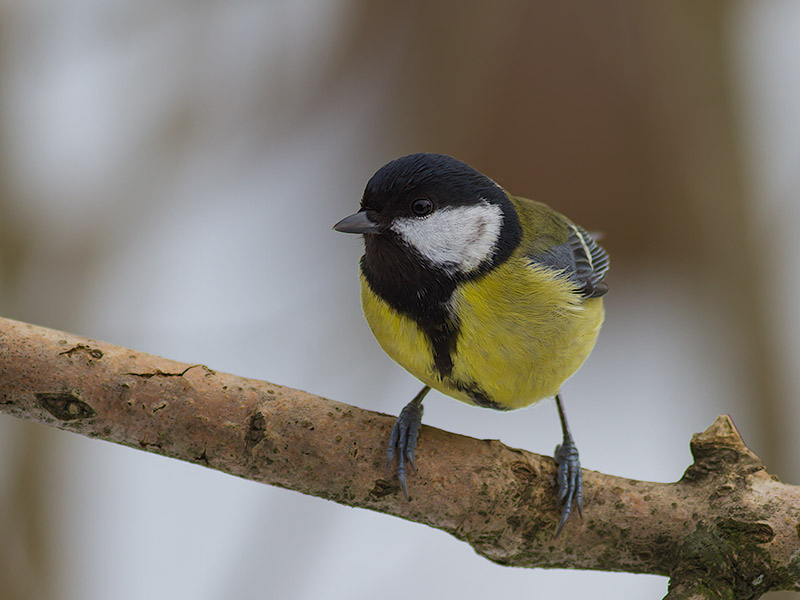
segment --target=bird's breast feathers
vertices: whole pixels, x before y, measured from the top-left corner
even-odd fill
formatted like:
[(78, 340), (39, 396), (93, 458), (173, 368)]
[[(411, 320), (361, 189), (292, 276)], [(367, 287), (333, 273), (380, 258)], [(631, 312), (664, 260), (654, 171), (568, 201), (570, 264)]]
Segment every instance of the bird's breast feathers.
[[(371, 330), (386, 353), (417, 378), (437, 390), (468, 403), (504, 410), (519, 408), (555, 394), (563, 382), (577, 370), (593, 348), (604, 316), (601, 298), (582, 298), (574, 282), (562, 273), (530, 262), (526, 257), (515, 255), (485, 274), (461, 284), (454, 291), (447, 304), (455, 342), (449, 345), (449, 361), (436, 358), (437, 348), (423, 328), (410, 316), (400, 313), (373, 291), (362, 274), (362, 306)], [(451, 362), (452, 367), (442, 372), (441, 364)]]

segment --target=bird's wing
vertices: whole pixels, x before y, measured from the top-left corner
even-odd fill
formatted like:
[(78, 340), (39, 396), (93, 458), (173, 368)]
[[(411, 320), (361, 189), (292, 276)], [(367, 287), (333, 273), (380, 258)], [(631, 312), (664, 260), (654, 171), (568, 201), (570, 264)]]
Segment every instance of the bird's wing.
[(566, 221), (567, 237), (565, 242), (550, 246), (548, 249), (528, 256), (532, 264), (536, 264), (562, 271), (572, 280), (580, 286), (581, 294), (584, 298), (600, 297), (607, 293), (609, 287), (603, 280), (610, 266), (608, 254), (595, 240), (589, 232), (577, 225)]

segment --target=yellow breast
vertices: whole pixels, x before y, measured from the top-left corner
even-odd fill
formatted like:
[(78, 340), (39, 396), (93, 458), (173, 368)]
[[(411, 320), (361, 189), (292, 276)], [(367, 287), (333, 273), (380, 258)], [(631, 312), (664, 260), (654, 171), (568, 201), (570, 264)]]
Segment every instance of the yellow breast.
[(497, 408), (510, 409), (520, 408), (555, 394), (563, 382), (577, 370), (594, 346), (604, 315), (602, 298), (581, 299), (570, 282), (545, 268), (528, 266), (526, 259), (513, 257), (479, 279), (459, 286), (451, 299), (451, 308), (457, 319), (458, 334), (451, 373), (443, 378), (435, 369), (431, 342), (412, 318), (399, 314), (371, 290), (362, 275), (362, 305), (368, 323), (378, 342), (387, 354), (426, 385), (458, 399), (475, 405), (475, 390)]

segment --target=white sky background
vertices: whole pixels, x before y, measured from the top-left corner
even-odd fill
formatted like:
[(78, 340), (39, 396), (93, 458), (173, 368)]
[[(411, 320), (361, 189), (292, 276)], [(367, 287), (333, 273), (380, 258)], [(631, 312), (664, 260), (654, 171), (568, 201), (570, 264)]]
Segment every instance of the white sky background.
[[(397, 150), (378, 139), (382, 83), (369, 69), (349, 75), (316, 104), (308, 102), (347, 14), (344, 1), (190, 3), (186, 2), (7, 0), (1, 10), (17, 24), (3, 43), (5, 58), (0, 114), (22, 199), (11, 214), (36, 240), (15, 302), (20, 318), (180, 360), (300, 388), (352, 404), (396, 414), (420, 385), (380, 352), (360, 314), (356, 275), (360, 241), (331, 231), (331, 224), (355, 209), (366, 179)], [(61, 432), (53, 432), (51, 532), (63, 563), (53, 579), (62, 600), (168, 598), (216, 599), (407, 598), (561, 597), (657, 598), (665, 593), (666, 579), (622, 574), (511, 569), (493, 565), (444, 533), (396, 519), (249, 482), (191, 465)], [(608, 320), (595, 353), (565, 388), (567, 408), (585, 467), (629, 477), (675, 481), (689, 463), (689, 434), (706, 428), (718, 413), (731, 412), (746, 435), (752, 407), (731, 405), (738, 387), (730, 375), (724, 324), (698, 309), (692, 289), (644, 272), (637, 280), (617, 281), (608, 299)], [(785, 346), (787, 390), (800, 385), (791, 360), (799, 355), (800, 321), (789, 316), (798, 293), (792, 227), (800, 218), (797, 196), (800, 174), (800, 4), (788, 0), (742, 3), (730, 31), (757, 203), (759, 228), (781, 221), (775, 276), (777, 319)], [(559, 439), (557, 416), (551, 402), (515, 414), (478, 410), (433, 393), (426, 403), (426, 424), (549, 454)], [(0, 418), (0, 447), (13, 451), (15, 421)], [(162, 137), (175, 144), (165, 152)]]

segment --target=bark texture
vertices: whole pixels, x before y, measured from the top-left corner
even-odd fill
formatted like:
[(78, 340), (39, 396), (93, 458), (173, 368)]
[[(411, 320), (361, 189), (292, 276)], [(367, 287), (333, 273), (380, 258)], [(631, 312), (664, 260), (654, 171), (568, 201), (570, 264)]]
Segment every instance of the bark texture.
[(410, 502), (404, 502), (397, 480), (384, 470), (385, 444), (394, 418), (270, 383), (243, 378), (28, 324), (0, 318), (0, 412), (198, 464), (249, 479), (427, 524), (469, 543), (480, 554), (497, 563), (510, 566), (570, 568), (657, 574), (672, 577), (668, 598), (756, 598), (770, 590), (800, 590), (800, 487), (779, 483), (745, 445), (729, 417), (721, 415), (708, 430), (691, 438), (694, 462), (678, 482), (666, 484), (626, 479), (584, 470), (584, 519), (571, 518), (559, 539), (553, 537), (559, 514), (556, 503), (553, 459), (506, 446), (496, 440), (479, 440), (423, 426), (417, 456), (420, 471), (411, 477)]

